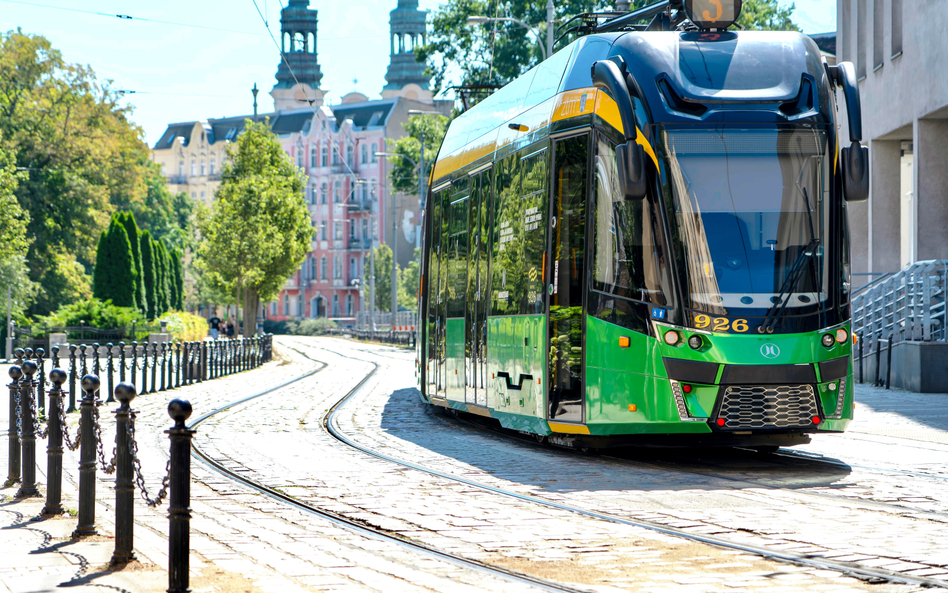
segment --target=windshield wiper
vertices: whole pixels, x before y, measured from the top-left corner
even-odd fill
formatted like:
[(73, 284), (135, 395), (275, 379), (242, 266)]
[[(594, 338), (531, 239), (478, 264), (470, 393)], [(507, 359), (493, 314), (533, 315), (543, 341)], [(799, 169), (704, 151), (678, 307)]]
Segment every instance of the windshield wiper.
[(759, 333), (772, 333), (775, 326), (785, 310), (790, 298), (784, 299), (797, 285), (807, 262), (815, 253), (821, 242), (819, 238), (813, 238), (799, 255), (790, 270), (776, 300), (769, 310), (763, 324), (757, 328)]

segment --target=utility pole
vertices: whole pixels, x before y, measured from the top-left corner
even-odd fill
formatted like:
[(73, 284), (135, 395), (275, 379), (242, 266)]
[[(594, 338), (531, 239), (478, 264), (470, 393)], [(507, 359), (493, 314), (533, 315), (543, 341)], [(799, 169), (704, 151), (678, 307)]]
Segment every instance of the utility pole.
[(422, 129), (420, 140), (419, 177), (419, 207), (418, 224), (415, 235), (415, 248), (420, 250), (421, 242), (421, 235), (423, 227), (423, 219), (426, 206), (426, 193), (427, 177), (425, 174), (424, 151), (424, 133)]
[(7, 330), (5, 354), (7, 360), (12, 360), (13, 357), (12, 352), (13, 336), (12, 313), (12, 286), (8, 286), (7, 295)]
[(554, 37), (553, 39), (554, 31), (554, 20), (555, 8), (552, 0), (548, 0), (546, 8), (547, 12), (547, 27), (546, 54), (547, 58), (552, 57), (553, 53)]
[(397, 205), (396, 192), (392, 192), (391, 196), (392, 202), (392, 249), (393, 255), (391, 273), (391, 309), (392, 317), (391, 324), (394, 329), (395, 317), (398, 309), (397, 296), (398, 284), (397, 261), (397, 244), (398, 240), (397, 233)]

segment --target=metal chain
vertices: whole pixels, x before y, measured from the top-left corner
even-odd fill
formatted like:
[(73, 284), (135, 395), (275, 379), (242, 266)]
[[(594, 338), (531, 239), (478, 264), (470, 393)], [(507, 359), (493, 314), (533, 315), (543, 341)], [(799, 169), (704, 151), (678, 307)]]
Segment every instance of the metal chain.
[(97, 453), (102, 470), (107, 474), (114, 474), (116, 467), (116, 460), (117, 446), (113, 448), (113, 453), (111, 461), (107, 464), (105, 461), (98, 407), (100, 403), (97, 399), (93, 405), (93, 427), (96, 440)]
[(58, 399), (58, 412), (60, 419), (60, 423), (65, 443), (70, 451), (74, 451), (79, 448), (81, 439), (81, 431), (77, 431), (76, 438), (74, 442), (72, 440), (69, 433), (69, 429), (66, 420), (65, 406), (62, 395)]
[(135, 428), (134, 424), (135, 416), (134, 412), (130, 412), (128, 421), (126, 425), (127, 429), (130, 454), (131, 454), (136, 481), (140, 491), (141, 496), (148, 506), (155, 507), (161, 504), (167, 495), (170, 482), (171, 459), (169, 458), (167, 463), (165, 476), (161, 482), (161, 487), (156, 498), (151, 498), (147, 489), (142, 472), (141, 463), (138, 457), (138, 446), (135, 437)]
[(30, 382), (30, 396), (29, 403), (33, 420), (33, 426), (34, 434), (38, 439), (42, 439), (48, 437), (48, 425), (41, 430), (40, 427), (41, 422), (38, 417), (38, 412), (37, 403), (35, 395), (35, 389), (38, 383), (35, 379)]
[(22, 439), (23, 435), (22, 428), (22, 421), (21, 400), (20, 393), (18, 385), (14, 387), (15, 401), (16, 424), (17, 430), (17, 435), (18, 439)]

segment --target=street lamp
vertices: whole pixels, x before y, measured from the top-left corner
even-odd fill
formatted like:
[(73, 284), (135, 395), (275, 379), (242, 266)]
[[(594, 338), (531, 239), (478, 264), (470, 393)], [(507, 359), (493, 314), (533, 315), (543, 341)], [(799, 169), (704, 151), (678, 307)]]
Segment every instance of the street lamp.
[[(539, 44), (542, 38), (537, 29), (516, 18), (504, 17), (469, 16), (466, 21), (467, 26), (471, 26), (479, 24), (485, 24), (493, 22), (512, 22), (527, 29), (535, 35)], [(544, 61), (553, 53), (553, 34), (554, 14), (555, 10), (553, 0), (548, 0), (546, 8), (547, 10), (546, 29), (546, 46), (540, 45)]]

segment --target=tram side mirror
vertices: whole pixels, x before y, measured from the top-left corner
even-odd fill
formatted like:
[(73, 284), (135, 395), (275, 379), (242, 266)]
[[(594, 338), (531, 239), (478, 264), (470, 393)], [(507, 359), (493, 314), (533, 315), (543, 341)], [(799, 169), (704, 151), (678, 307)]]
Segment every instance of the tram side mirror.
[(850, 147), (842, 148), (840, 156), (843, 190), (843, 194), (846, 200), (852, 202), (862, 202), (867, 200), (869, 195), (869, 154), (868, 147), (862, 146), (857, 142), (853, 142)]
[(643, 148), (632, 139), (623, 144), (616, 147), (617, 170), (618, 176), (622, 192), (626, 199), (642, 199), (646, 196), (647, 190), (645, 163), (645, 156)]

